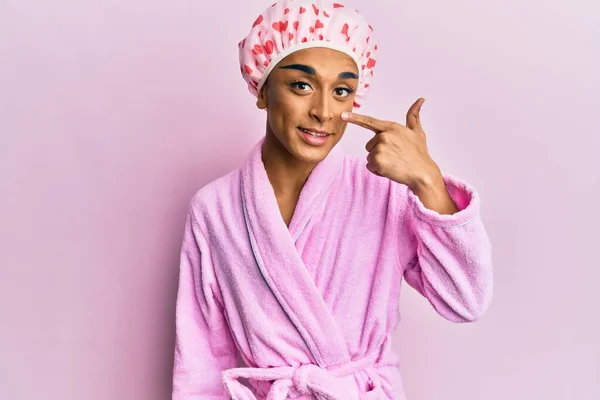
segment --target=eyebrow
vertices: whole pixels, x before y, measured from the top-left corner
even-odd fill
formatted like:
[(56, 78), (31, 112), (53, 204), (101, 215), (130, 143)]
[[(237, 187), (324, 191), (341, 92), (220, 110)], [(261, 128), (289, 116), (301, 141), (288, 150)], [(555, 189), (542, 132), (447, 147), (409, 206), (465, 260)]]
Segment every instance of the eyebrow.
[[(316, 70), (312, 67), (306, 65), (300, 64), (293, 64), (289, 65), (278, 67), (282, 69), (287, 69), (298, 70), (306, 73), (312, 75), (316, 75)], [(358, 75), (352, 72), (343, 72), (338, 75), (339, 79), (359, 79)]]

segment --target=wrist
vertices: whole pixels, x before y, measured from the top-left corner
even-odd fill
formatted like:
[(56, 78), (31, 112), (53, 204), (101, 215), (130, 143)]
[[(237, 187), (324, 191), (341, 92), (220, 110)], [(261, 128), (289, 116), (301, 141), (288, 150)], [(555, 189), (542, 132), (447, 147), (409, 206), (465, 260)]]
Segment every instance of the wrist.
[(435, 170), (429, 173), (419, 176), (410, 187), (410, 188), (415, 194), (425, 192), (434, 192), (445, 191), (446, 189), (445, 183), (441, 172), (439, 168), (435, 168)]

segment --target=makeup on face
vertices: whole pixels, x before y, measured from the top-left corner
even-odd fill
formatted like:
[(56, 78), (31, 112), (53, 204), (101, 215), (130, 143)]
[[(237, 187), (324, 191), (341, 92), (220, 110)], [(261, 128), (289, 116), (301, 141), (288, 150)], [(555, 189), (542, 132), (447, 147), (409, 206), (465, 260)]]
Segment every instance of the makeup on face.
[[(316, 69), (310, 66), (301, 64), (291, 64), (289, 65), (281, 66), (280, 69), (289, 69), (298, 70), (310, 75), (316, 76), (317, 74)], [(353, 72), (343, 72), (338, 75), (338, 79), (353, 79), (357, 80), (359, 79), (358, 75)]]
[[(310, 94), (316, 88), (329, 86), (323, 83), (324, 78), (318, 74), (316, 69), (312, 66), (298, 63), (293, 63), (288, 65), (280, 66), (279, 69), (300, 71), (307, 78), (292, 79), (287, 82), (290, 88), (300, 95)], [(355, 92), (359, 77), (357, 74), (351, 71), (345, 71), (337, 74), (337, 80), (331, 85), (340, 84), (334, 90), (335, 99), (342, 101)]]

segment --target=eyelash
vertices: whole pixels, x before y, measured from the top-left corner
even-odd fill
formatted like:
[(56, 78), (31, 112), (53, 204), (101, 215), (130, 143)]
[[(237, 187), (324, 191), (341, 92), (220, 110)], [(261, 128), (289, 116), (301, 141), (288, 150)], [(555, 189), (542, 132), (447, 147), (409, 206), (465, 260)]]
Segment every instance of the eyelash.
[[(289, 85), (293, 88), (298, 88), (298, 85), (305, 85), (310, 86), (310, 83), (307, 82), (302, 80), (297, 80), (289, 82)], [(355, 89), (351, 87), (338, 87), (334, 89), (337, 90), (342, 90), (346, 91), (347, 95), (346, 97), (354, 93)]]

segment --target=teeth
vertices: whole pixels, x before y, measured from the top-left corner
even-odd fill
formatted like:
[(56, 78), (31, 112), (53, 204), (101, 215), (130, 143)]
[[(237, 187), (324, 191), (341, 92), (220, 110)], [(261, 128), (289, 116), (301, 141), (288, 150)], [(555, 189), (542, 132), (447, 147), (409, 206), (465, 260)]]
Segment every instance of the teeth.
[(302, 131), (311, 135), (311, 136), (318, 137), (324, 137), (329, 135), (327, 134), (322, 134), (306, 130), (301, 128)]

